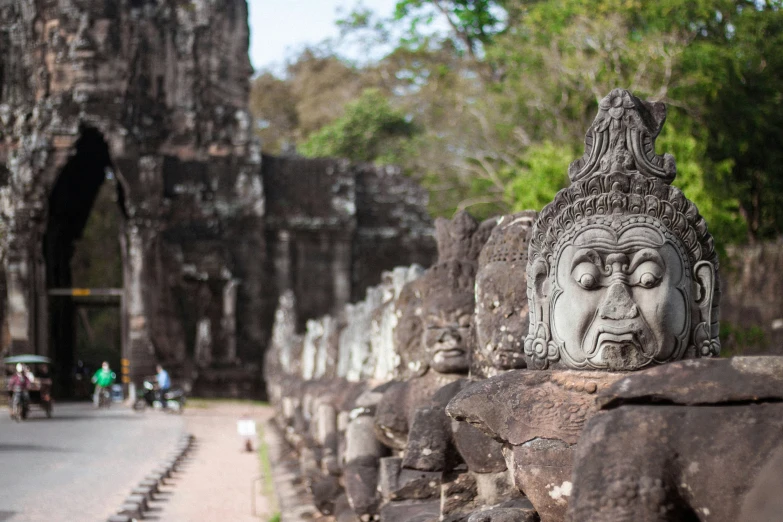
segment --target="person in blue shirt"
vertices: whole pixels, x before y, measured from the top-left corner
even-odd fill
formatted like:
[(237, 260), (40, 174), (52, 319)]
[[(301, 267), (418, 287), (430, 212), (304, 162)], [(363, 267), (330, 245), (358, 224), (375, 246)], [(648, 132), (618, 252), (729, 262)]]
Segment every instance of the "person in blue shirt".
[(156, 367), (159, 399), (162, 403), (163, 401), (164, 394), (168, 391), (171, 386), (171, 381), (168, 373), (159, 363)]

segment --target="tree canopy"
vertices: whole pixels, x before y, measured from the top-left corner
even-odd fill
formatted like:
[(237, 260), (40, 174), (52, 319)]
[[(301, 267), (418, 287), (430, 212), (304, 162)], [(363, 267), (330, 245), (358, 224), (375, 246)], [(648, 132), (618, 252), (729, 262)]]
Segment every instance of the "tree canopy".
[[(429, 189), (432, 214), (446, 216), (463, 207), (480, 216), (543, 206), (566, 184), (568, 163), (581, 155), (583, 136), (596, 112), (597, 102), (615, 87), (626, 87), (639, 97), (667, 102), (670, 115), (657, 144), (658, 153), (671, 152), (677, 160), (679, 176), (675, 182), (697, 205), (719, 241), (734, 243), (776, 237), (783, 224), (783, 157), (783, 0), (399, 0), (393, 15), (385, 19), (359, 5), (339, 21), (342, 37), (293, 57), (282, 79), (265, 72), (254, 80), (252, 106), (266, 150), (311, 156), (338, 155), (361, 161), (399, 164)], [(361, 42), (375, 59), (354, 63), (339, 51), (342, 41)]]

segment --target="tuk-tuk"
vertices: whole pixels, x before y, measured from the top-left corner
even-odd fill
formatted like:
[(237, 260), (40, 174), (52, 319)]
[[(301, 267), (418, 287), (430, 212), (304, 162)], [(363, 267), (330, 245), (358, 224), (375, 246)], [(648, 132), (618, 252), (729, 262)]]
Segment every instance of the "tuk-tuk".
[[(53, 403), (51, 395), (52, 385), (52, 380), (49, 372), (49, 368), (52, 363), (51, 359), (47, 357), (38, 355), (16, 355), (7, 357), (3, 360), (6, 370), (6, 383), (9, 377), (15, 373), (15, 365), (20, 364), (25, 365), (25, 372), (32, 383), (29, 392), (28, 408), (35, 406), (45, 413), (48, 419), (52, 416), (53, 410)], [(8, 389), (9, 401), (10, 406), (12, 392)], [(26, 419), (27, 411), (22, 411), (22, 417)]]

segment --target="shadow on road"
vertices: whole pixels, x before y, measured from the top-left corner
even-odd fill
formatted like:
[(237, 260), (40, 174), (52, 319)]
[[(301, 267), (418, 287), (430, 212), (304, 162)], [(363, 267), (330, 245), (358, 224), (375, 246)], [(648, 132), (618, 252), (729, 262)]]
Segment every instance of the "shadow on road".
[(25, 422), (41, 422), (64, 421), (102, 420), (136, 420), (142, 417), (128, 415), (114, 414), (100, 414), (100, 413), (93, 415), (58, 415), (56, 413), (50, 418), (34, 416), (29, 417)]
[[(9, 451), (23, 451), (48, 452), (71, 453), (71, 450), (50, 446), (31, 444), (0, 444), (0, 452)], [(4, 520), (3, 516), (9, 512), (0, 511), (0, 521)]]

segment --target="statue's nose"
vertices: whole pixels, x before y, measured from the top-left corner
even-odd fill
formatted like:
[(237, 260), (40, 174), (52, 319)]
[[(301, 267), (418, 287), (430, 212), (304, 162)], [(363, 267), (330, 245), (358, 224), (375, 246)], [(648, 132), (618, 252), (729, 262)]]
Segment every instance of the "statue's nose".
[(444, 342), (451, 339), (457, 342), (461, 341), (461, 336), (458, 330), (458, 325), (450, 325), (443, 328), (440, 335), (438, 339), (439, 342)]
[(606, 295), (599, 308), (599, 314), (602, 319), (609, 319), (613, 320), (630, 319), (637, 317), (639, 312), (637, 307), (624, 284), (620, 282), (615, 282), (610, 286)]

